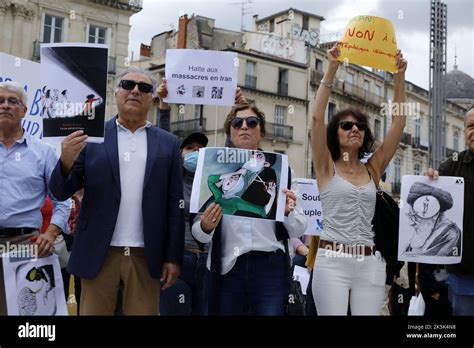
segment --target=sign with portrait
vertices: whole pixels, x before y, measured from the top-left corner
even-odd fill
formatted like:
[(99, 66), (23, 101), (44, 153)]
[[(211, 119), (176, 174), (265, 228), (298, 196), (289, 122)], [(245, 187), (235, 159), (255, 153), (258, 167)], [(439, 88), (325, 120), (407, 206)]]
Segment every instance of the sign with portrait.
[(443, 176), (436, 180), (432, 180), (425, 176), (406, 175), (402, 177), (400, 220), (399, 234), (398, 257), (400, 261), (418, 262), (432, 264), (451, 264), (460, 263), (462, 255), (464, 195), (464, 179), (460, 177), (451, 177)]
[(288, 179), (288, 161), (286, 155), (256, 150), (248, 150), (232, 148), (207, 148), (199, 149), (198, 163), (194, 179), (190, 207), (190, 213), (196, 213), (203, 212), (213, 202), (221, 205), (223, 215), (244, 216), (254, 218), (283, 221), (285, 208), (286, 196), (281, 190), (287, 187)]

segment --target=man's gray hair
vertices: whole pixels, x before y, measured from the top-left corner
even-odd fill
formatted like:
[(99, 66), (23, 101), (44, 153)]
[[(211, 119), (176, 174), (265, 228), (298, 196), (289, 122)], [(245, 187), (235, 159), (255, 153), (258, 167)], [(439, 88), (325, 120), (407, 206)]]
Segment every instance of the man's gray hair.
[(22, 85), (17, 82), (11, 81), (7, 81), (9, 82), (0, 82), (0, 87), (1, 89), (5, 89), (11, 92), (15, 93), (19, 95), (22, 103), (26, 108), (27, 106), (27, 95)]
[(144, 75), (150, 79), (153, 87), (152, 92), (153, 95), (157, 89), (158, 83), (155, 77), (149, 70), (145, 70), (145, 69), (133, 66), (130, 66), (117, 76), (117, 89), (120, 82), (126, 74), (133, 73), (138, 73)]

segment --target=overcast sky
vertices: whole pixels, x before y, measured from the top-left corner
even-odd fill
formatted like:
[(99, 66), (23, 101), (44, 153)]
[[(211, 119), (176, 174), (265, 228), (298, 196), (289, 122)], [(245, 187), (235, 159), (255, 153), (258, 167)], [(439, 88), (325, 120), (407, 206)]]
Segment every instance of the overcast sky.
[[(355, 16), (365, 14), (378, 16), (390, 19), (394, 23), (398, 46), (403, 52), (409, 63), (407, 74), (407, 80), (427, 89), (429, 81), (429, 30), (430, 0), (253, 0), (251, 4), (247, 4), (244, 19), (245, 29), (252, 30), (253, 14), (258, 14), (260, 19), (291, 7), (325, 17), (321, 25), (321, 37), (329, 33), (342, 32), (350, 19)], [(233, 30), (241, 30), (241, 0), (143, 0), (143, 10), (131, 18), (129, 53), (134, 52), (134, 59), (138, 58), (140, 43), (149, 44), (153, 36), (164, 31), (178, 28), (178, 17), (183, 13), (194, 14), (214, 18), (216, 27)], [(454, 47), (456, 47), (458, 69), (474, 77), (474, 0), (443, 0), (448, 6), (448, 42), (447, 61), (448, 71), (454, 67)]]

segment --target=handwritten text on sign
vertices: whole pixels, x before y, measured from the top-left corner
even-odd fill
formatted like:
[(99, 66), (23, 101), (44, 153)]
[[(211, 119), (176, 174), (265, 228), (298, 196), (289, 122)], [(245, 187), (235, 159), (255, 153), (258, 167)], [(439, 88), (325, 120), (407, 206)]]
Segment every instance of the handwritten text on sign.
[(164, 100), (169, 103), (215, 105), (225, 105), (230, 106), (234, 104), (235, 94), (237, 86), (238, 59), (236, 52), (226, 52), (203, 50), (169, 49), (166, 55), (166, 72), (168, 95)]
[(396, 62), (397, 46), (395, 33), (393, 25), (389, 20), (383, 18), (371, 16), (359, 16), (352, 19), (347, 26), (340, 44), (341, 55), (339, 57), (339, 61), (346, 61), (349, 63), (362, 65), (393, 72), (397, 72)]

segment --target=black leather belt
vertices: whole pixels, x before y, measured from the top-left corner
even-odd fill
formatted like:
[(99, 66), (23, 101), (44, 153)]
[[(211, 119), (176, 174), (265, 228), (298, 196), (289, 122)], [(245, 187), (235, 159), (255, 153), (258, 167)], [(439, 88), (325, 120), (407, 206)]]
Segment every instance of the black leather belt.
[(37, 230), (38, 229), (34, 228), (25, 227), (23, 228), (0, 228), (0, 238), (7, 238), (19, 236), (29, 234)]

